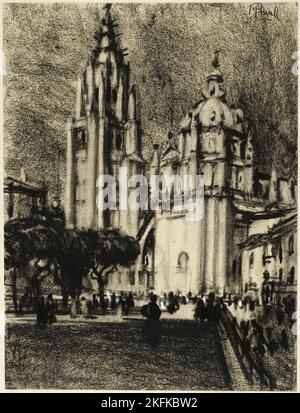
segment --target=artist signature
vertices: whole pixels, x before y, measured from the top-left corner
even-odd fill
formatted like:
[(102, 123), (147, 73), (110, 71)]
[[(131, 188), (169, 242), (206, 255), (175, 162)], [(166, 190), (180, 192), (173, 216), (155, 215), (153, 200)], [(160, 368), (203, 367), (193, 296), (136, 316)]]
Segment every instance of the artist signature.
[(271, 9), (267, 9), (262, 3), (251, 3), (249, 7), (249, 14), (250, 18), (253, 18), (262, 20), (267, 21), (280, 20), (279, 17), (279, 7), (277, 6)]

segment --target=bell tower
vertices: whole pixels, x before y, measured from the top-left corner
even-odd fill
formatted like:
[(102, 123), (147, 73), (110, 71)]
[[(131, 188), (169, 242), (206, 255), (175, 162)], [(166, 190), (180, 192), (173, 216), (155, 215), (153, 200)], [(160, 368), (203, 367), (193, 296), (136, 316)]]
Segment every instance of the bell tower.
[(65, 203), (67, 226), (73, 227), (99, 229), (110, 226), (120, 227), (131, 235), (136, 235), (138, 230), (139, 211), (105, 210), (97, 207), (97, 199), (103, 196), (103, 189), (100, 177), (108, 174), (117, 179), (119, 175), (120, 167), (127, 166), (129, 176), (140, 173), (144, 170), (144, 161), (141, 154), (141, 131), (136, 108), (136, 94), (134, 86), (130, 86), (130, 73), (129, 64), (125, 63), (126, 49), (121, 48), (117, 40), (115, 29), (117, 25), (111, 14), (111, 5), (106, 5), (100, 28), (95, 37), (97, 44), (90, 56), (84, 70), (79, 76), (77, 85), (76, 106), (74, 117), (68, 122), (66, 196)]

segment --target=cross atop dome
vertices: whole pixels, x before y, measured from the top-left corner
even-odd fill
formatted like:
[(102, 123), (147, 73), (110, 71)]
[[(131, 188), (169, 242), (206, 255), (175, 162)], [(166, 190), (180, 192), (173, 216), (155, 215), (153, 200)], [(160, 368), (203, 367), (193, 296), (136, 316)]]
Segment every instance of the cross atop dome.
[(103, 7), (104, 11), (105, 9), (107, 13), (111, 10), (112, 4), (110, 3), (106, 3)]

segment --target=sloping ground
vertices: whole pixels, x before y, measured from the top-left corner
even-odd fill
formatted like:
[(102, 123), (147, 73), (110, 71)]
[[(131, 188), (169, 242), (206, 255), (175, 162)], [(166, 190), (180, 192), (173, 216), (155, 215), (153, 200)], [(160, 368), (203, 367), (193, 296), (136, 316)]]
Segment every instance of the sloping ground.
[(6, 343), (6, 388), (19, 388), (97, 389), (133, 390), (137, 389), (168, 390), (176, 389), (185, 390), (228, 390), (223, 369), (224, 361), (216, 347), (212, 330), (209, 325), (199, 326), (194, 321), (180, 320), (162, 320), (158, 349), (151, 347), (144, 334), (142, 321), (131, 321), (127, 323), (72, 323), (62, 322), (40, 331), (32, 324), (9, 325)]

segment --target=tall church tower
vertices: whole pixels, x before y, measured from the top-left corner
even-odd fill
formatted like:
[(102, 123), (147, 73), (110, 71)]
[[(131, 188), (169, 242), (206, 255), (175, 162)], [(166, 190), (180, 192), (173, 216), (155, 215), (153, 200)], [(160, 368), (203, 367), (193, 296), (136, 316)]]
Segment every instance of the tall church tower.
[(121, 228), (131, 235), (136, 235), (138, 231), (139, 219), (139, 211), (119, 211), (118, 205), (116, 210), (105, 210), (97, 207), (97, 197), (101, 191), (98, 178), (104, 175), (112, 175), (114, 179), (118, 177), (120, 167), (127, 167), (129, 177), (133, 174), (142, 174), (144, 169), (144, 161), (141, 154), (141, 129), (137, 116), (135, 88), (130, 85), (130, 70), (124, 59), (124, 51), (120, 47), (117, 41), (117, 36), (114, 30), (116, 26), (110, 12), (110, 6), (106, 6), (105, 14), (101, 22), (101, 28), (95, 37), (99, 43), (90, 56), (85, 69), (78, 79), (75, 116), (68, 120), (67, 135), (67, 169), (65, 202), (66, 220), (68, 227), (100, 229), (111, 226)]
[(223, 76), (219, 68), (218, 54), (217, 53), (212, 63), (213, 68), (207, 77), (207, 86), (203, 94), (204, 99), (195, 111), (194, 118), (198, 118), (200, 134), (200, 148), (199, 171), (204, 178), (205, 210), (205, 217), (201, 234), (203, 242), (205, 238), (205, 247), (203, 267), (203, 282), (202, 287), (205, 292), (214, 291), (222, 294), (227, 283), (229, 254), (229, 246), (231, 242), (231, 208), (228, 187), (228, 179), (230, 164), (230, 151), (228, 151), (228, 145), (234, 133), (233, 116), (227, 104)]
[(154, 255), (154, 269), (155, 287), (160, 291), (167, 291), (171, 289), (182, 291), (203, 292), (207, 293), (211, 291), (222, 295), (225, 289), (230, 284), (234, 249), (234, 238), (235, 212), (233, 199), (242, 199), (251, 195), (253, 162), (251, 134), (246, 134), (243, 111), (227, 104), (224, 81), (216, 51), (211, 70), (207, 77), (207, 84), (200, 100), (188, 113), (181, 123), (177, 136), (169, 138), (164, 145), (163, 143), (159, 161), (155, 152), (153, 159), (153, 168), (158, 169), (162, 176), (172, 175), (191, 176), (201, 175), (204, 182), (204, 216), (191, 222), (187, 221), (184, 212), (180, 215), (178, 211), (156, 212), (155, 234), (156, 239)]

